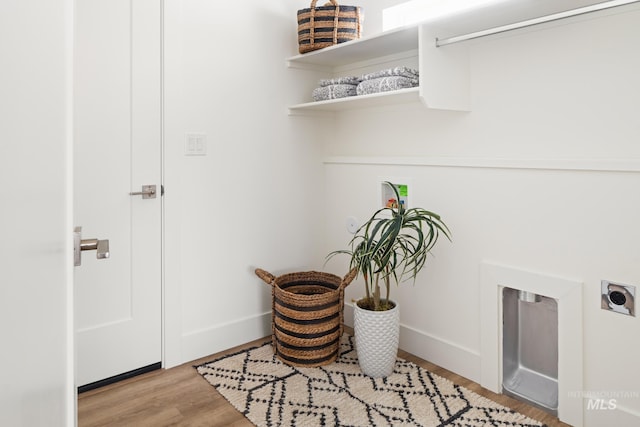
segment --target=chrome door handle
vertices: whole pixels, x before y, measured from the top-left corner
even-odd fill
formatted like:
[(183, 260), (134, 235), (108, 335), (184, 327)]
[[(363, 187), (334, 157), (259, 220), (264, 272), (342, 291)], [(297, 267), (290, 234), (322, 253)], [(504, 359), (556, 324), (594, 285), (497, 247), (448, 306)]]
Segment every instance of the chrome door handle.
[(103, 240), (93, 239), (82, 239), (80, 242), (80, 251), (92, 250), (96, 250), (96, 259), (102, 259), (109, 258), (110, 255), (109, 250), (109, 243), (108, 239)]
[(81, 255), (82, 251), (92, 250), (96, 250), (96, 259), (105, 259), (110, 257), (109, 243), (108, 239), (101, 240), (95, 239), (82, 239), (81, 232), (82, 234), (82, 227), (75, 227), (74, 232), (74, 266), (81, 266)]
[(156, 198), (156, 185), (143, 185), (142, 187), (142, 191), (138, 192), (130, 192), (129, 194), (133, 196), (137, 195), (141, 195), (143, 199), (147, 199)]

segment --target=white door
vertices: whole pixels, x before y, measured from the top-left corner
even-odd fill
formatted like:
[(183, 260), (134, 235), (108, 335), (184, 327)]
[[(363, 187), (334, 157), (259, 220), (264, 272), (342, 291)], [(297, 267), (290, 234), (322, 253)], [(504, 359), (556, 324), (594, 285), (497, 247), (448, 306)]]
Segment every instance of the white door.
[[(82, 227), (83, 238), (109, 239), (110, 258), (98, 260), (94, 251), (82, 252), (82, 265), (75, 268), (75, 307), (77, 362), (76, 385), (81, 386), (161, 363), (161, 42), (161, 15), (160, 0), (82, 0), (75, 2), (76, 23), (74, 65), (75, 99), (74, 196), (74, 224)], [(141, 191), (142, 185), (156, 185), (156, 198), (133, 197), (130, 192)]]

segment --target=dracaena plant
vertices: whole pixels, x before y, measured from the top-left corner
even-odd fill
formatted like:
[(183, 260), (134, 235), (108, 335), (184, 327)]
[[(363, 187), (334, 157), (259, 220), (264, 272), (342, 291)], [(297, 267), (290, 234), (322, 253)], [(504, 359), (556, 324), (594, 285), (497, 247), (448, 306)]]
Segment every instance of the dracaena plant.
[[(365, 283), (365, 297), (358, 302), (361, 308), (379, 311), (391, 309), (390, 300), (391, 282), (398, 283), (408, 280), (415, 281), (417, 275), (425, 265), (428, 256), (442, 234), (450, 240), (450, 231), (439, 215), (421, 208), (406, 209), (401, 202), (377, 210), (368, 221), (359, 228), (349, 243), (349, 249), (333, 251), (326, 257), (329, 259), (336, 255), (343, 254), (350, 256), (350, 268), (355, 269), (362, 275)], [(401, 200), (396, 186), (389, 182), (384, 182), (395, 192), (396, 200)], [(383, 287), (385, 291), (385, 298), (381, 297)]]

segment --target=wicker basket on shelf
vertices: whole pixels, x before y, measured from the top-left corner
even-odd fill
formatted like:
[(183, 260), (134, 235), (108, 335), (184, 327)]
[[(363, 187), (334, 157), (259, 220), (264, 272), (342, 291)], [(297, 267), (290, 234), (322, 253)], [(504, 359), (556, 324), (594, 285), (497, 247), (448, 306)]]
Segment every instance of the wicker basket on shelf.
[(313, 367), (329, 364), (335, 361), (338, 357), (340, 341), (343, 331), (344, 309), (344, 289), (352, 282), (357, 273), (354, 269), (343, 278), (327, 273), (312, 271), (285, 274), (277, 277), (261, 269), (256, 269), (255, 274), (272, 287), (272, 343), (276, 356), (285, 363), (292, 366)]
[(362, 20), (362, 15), (361, 8), (357, 6), (340, 6), (336, 0), (332, 0), (323, 6), (316, 7), (317, 0), (312, 0), (310, 8), (301, 9), (297, 11), (298, 27), (298, 36), (299, 52), (304, 53), (320, 49), (344, 42), (360, 38), (361, 34)]

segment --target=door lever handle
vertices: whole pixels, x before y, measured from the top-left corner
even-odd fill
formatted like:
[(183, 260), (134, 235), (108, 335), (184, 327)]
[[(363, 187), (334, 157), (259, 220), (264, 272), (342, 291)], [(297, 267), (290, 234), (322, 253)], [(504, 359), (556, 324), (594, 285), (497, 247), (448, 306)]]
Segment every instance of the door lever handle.
[(129, 194), (133, 196), (140, 195), (141, 195), (143, 199), (147, 199), (156, 198), (156, 185), (143, 185), (142, 187), (142, 191), (136, 192), (130, 192)]
[(83, 251), (92, 250), (96, 250), (96, 259), (105, 259), (110, 257), (109, 249), (109, 239), (102, 240), (94, 239), (82, 239), (80, 242), (80, 250)]
[(96, 239), (81, 239), (82, 227), (75, 227), (74, 232), (74, 266), (81, 266), (81, 252), (89, 250), (96, 250), (96, 259), (106, 259), (110, 257), (109, 240), (107, 239), (100, 240)]

